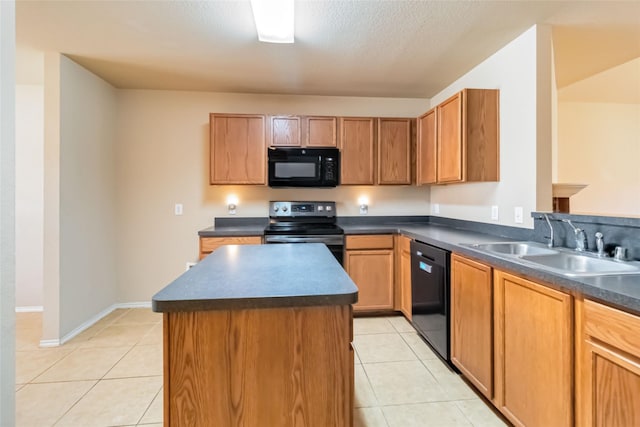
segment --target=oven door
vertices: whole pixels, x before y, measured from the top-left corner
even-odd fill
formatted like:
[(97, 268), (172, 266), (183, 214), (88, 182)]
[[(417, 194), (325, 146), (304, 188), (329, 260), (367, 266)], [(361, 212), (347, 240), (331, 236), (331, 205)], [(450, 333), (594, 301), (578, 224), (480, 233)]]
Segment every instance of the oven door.
[(339, 263), (343, 266), (344, 253), (343, 255), (344, 247), (344, 236), (342, 235), (337, 236), (325, 235), (308, 235), (304, 236), (300, 235), (265, 235), (265, 244), (290, 243), (321, 243), (325, 244)]

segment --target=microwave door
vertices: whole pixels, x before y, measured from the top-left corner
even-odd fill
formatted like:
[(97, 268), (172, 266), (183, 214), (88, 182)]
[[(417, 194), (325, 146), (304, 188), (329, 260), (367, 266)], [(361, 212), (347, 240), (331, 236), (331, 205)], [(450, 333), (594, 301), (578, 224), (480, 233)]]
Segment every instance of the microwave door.
[(291, 159), (285, 162), (276, 162), (274, 170), (274, 178), (286, 180), (292, 179), (301, 180), (317, 181), (320, 177), (319, 162), (309, 162), (308, 158), (300, 161), (296, 161)]

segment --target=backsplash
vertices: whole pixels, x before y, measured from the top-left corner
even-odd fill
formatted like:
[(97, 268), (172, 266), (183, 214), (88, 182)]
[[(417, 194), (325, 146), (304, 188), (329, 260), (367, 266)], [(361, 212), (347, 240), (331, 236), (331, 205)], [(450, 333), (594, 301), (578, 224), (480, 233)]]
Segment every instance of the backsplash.
[[(588, 251), (596, 251), (595, 233), (600, 232), (604, 235), (605, 249), (610, 255), (616, 245), (627, 248), (627, 259), (640, 260), (640, 218), (629, 218), (553, 213), (547, 213), (554, 229), (554, 245), (571, 248), (575, 248), (575, 235), (569, 224), (561, 221), (568, 218), (575, 226), (584, 230), (588, 241)], [(543, 212), (531, 212), (534, 219), (533, 241), (547, 243), (549, 234), (549, 228), (543, 216)]]

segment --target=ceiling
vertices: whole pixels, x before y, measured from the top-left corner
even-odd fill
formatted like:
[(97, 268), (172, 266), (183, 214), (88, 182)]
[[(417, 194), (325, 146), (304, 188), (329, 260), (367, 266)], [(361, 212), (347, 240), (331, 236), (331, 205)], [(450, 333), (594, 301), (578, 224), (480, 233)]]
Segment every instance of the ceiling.
[(424, 98), (430, 98), (536, 23), (552, 24), (558, 86), (563, 87), (640, 56), (640, 1), (455, 1), (357, 0), (321, 1), (295, 0), (295, 45), (258, 43), (249, 0), (206, 1), (150, 0), (130, 1), (60, 0), (17, 0), (16, 4), (17, 76), (18, 83), (33, 83), (42, 76), (42, 51), (61, 52), (119, 88), (185, 90), (226, 92)]

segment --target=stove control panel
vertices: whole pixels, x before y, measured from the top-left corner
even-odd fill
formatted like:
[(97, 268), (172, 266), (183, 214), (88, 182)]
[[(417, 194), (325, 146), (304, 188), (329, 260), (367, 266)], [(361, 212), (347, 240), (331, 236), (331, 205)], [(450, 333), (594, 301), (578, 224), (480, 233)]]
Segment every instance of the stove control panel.
[(270, 201), (269, 215), (271, 218), (286, 217), (336, 217), (336, 208), (335, 202), (299, 201), (293, 202), (287, 201)]

